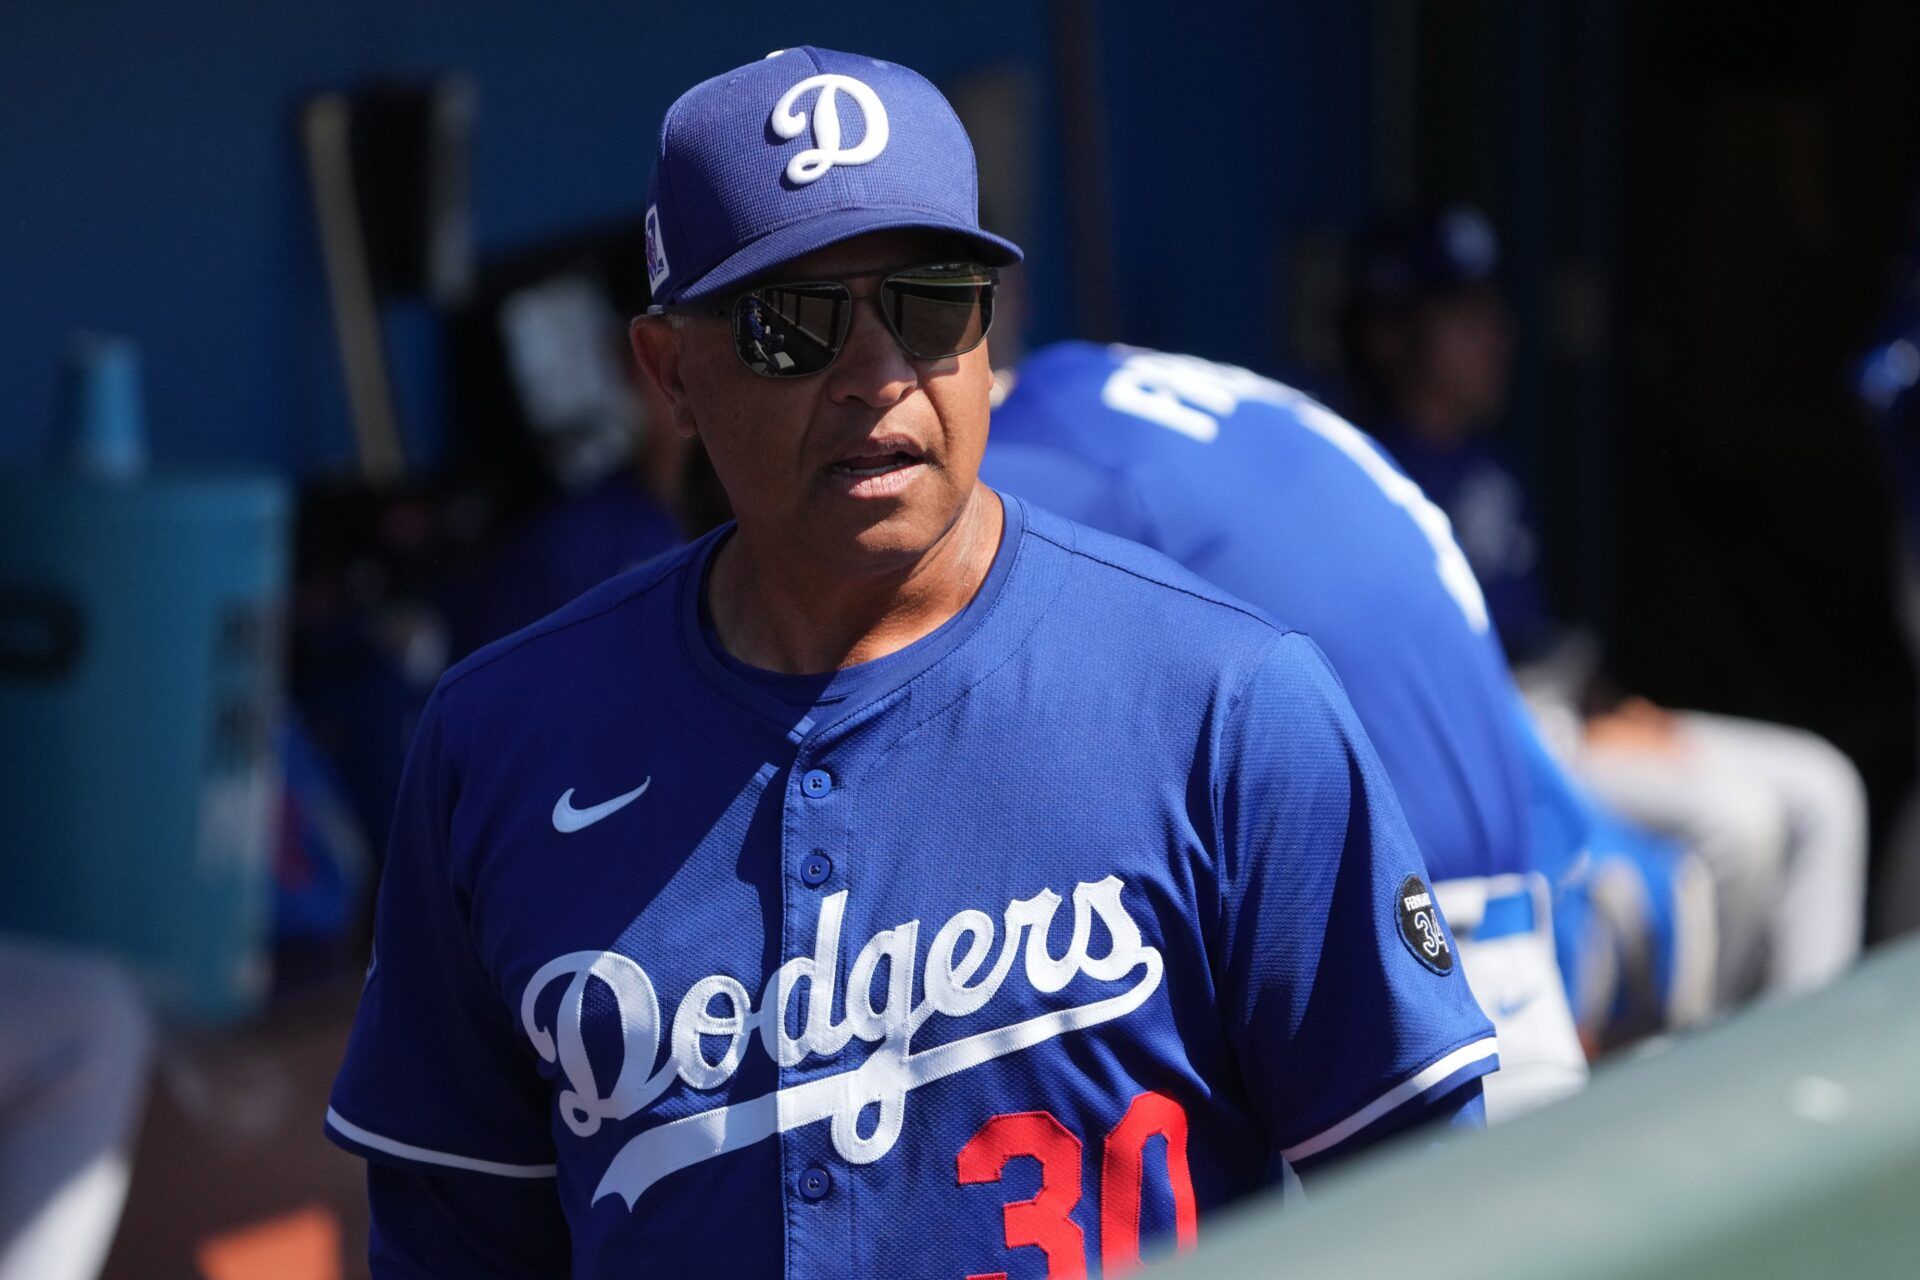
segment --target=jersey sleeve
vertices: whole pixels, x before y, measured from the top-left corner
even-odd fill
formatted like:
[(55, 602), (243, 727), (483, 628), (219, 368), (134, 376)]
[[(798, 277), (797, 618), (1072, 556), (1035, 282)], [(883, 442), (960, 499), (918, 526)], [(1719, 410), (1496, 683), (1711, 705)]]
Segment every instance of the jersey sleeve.
[(556, 1169), (544, 1082), (534, 1068), (532, 1048), (516, 1036), (511, 1016), (481, 964), (469, 930), (464, 889), (453, 872), (448, 845), (459, 780), (447, 746), (443, 690), (428, 703), (406, 765), (376, 905), (373, 955), (343, 1064), (334, 1083), (325, 1129), (332, 1141), (368, 1159), (439, 1174), (458, 1173), (524, 1179), (552, 1179)]
[(1223, 718), (1216, 785), (1221, 833), (1222, 946), (1218, 954), (1220, 1003), (1252, 1097), (1280, 1154), (1292, 1165), (1317, 1162), (1436, 1115), (1467, 1084), (1498, 1066), (1493, 1031), (1467, 987), (1416, 846), (1381, 766), (1331, 668), (1311, 640), (1294, 632), (1280, 638)]

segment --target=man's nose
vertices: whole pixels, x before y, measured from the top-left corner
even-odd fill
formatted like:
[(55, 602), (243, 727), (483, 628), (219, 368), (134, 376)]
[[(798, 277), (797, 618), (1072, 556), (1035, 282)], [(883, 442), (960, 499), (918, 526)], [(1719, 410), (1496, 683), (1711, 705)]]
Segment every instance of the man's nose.
[(889, 407), (903, 398), (919, 385), (919, 374), (881, 316), (882, 298), (874, 296), (856, 300), (845, 345), (829, 371), (829, 396), (837, 403), (860, 403), (877, 408)]

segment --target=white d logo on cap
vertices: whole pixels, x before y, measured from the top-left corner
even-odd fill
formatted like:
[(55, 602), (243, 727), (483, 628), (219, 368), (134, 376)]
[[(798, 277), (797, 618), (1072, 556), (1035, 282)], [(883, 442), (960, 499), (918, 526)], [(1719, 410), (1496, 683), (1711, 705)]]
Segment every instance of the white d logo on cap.
[[(784, 140), (798, 137), (808, 126), (808, 115), (794, 110), (796, 102), (810, 89), (820, 89), (812, 116), (813, 135), (817, 145), (797, 153), (785, 169), (786, 177), (797, 186), (814, 182), (836, 165), (867, 164), (883, 152), (889, 137), (888, 115), (877, 93), (867, 84), (848, 75), (825, 73), (808, 77), (789, 88), (776, 103), (770, 121), (773, 131)], [(838, 104), (838, 92), (844, 89), (861, 111), (866, 131), (858, 145), (842, 150)]]

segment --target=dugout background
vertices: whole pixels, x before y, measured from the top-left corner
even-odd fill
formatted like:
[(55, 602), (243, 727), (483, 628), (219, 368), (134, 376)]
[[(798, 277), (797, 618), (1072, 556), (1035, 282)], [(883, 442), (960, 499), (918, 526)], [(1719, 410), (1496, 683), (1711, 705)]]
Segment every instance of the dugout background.
[[(1920, 15), (1910, 6), (1483, 0), (1316, 0), (1167, 7), (1141, 0), (938, 8), (853, 0), (798, 16), (778, 4), (733, 5), (722, 24), (693, 9), (598, 0), (448, 5), (213, 0), (180, 6), (28, 0), (9, 6), (0, 51), (0, 273), (12, 318), (0, 331), (0, 462), (35, 461), (52, 446), (60, 355), (73, 330), (110, 329), (141, 343), (152, 450), (160, 462), (243, 464), (309, 479), (347, 467), (351, 443), (311, 211), (293, 138), (296, 103), (315, 90), (458, 71), (475, 86), (471, 232), (481, 261), (637, 216), (657, 115), (688, 78), (801, 38), (910, 60), (975, 111), (992, 214), (1031, 250), (1033, 341), (1079, 333), (1202, 353), (1319, 385), (1330, 376), (1340, 257), (1368, 216), (1408, 203), (1468, 198), (1488, 209), (1504, 239), (1522, 340), (1509, 440), (1536, 480), (1560, 604), (1605, 625), (1627, 672), (1658, 698), (1809, 724), (1856, 755), (1884, 816), (1912, 771), (1911, 677), (1890, 618), (1889, 514), (1872, 443), (1849, 411), (1840, 377), (1882, 302), (1887, 260), (1913, 236), (1912, 187), (1920, 144)], [(407, 437), (429, 464), (456, 431), (436, 390), (445, 333), (404, 306), (390, 308), (388, 341)]]

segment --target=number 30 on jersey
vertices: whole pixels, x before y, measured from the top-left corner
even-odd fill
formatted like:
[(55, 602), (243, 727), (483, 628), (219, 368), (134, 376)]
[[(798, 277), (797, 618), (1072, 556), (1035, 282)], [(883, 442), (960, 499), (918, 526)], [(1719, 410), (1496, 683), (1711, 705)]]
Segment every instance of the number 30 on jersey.
[[(1034, 1111), (998, 1114), (987, 1120), (957, 1155), (958, 1182), (963, 1186), (999, 1182), (1011, 1160), (1025, 1156), (1040, 1164), (1040, 1189), (1032, 1198), (1003, 1205), (1005, 1243), (1008, 1248), (1036, 1247), (1045, 1255), (1047, 1280), (1076, 1280), (1087, 1275), (1087, 1250), (1083, 1228), (1072, 1216), (1082, 1197), (1082, 1139), (1048, 1112)], [(1197, 1210), (1188, 1157), (1188, 1122), (1184, 1110), (1166, 1095), (1150, 1092), (1138, 1095), (1103, 1143), (1098, 1205), (1101, 1273), (1106, 1277), (1122, 1276), (1140, 1267), (1141, 1205), (1149, 1139), (1162, 1138), (1175, 1219), (1176, 1246), (1184, 1253), (1197, 1241)], [(1004, 1271), (971, 1274), (966, 1280), (1007, 1280)]]

